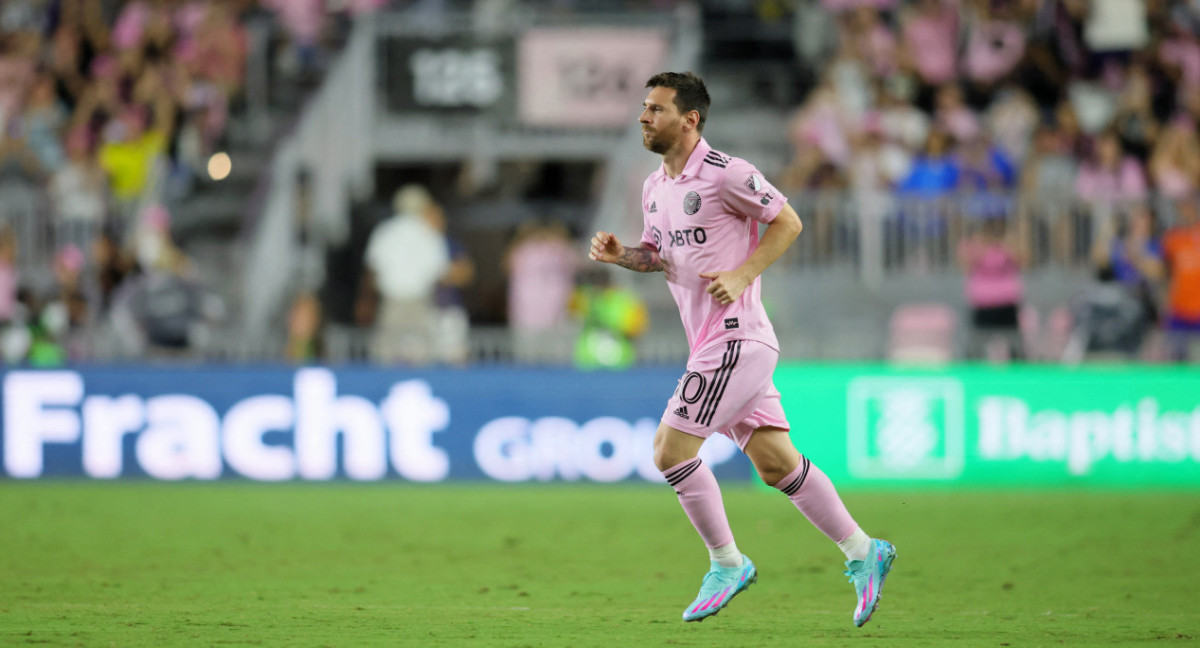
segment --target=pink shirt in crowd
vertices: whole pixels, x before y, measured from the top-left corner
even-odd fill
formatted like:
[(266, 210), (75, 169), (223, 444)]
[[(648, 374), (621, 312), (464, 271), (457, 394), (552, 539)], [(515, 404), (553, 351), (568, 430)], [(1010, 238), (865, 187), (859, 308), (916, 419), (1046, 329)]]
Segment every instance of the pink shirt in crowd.
[(17, 301), (18, 273), (15, 267), (6, 263), (0, 263), (0, 322), (6, 322), (12, 319), (16, 312)]
[(1002, 244), (968, 239), (962, 242), (962, 255), (969, 259), (969, 265), (966, 269), (965, 292), (968, 303), (974, 308), (985, 308), (1011, 305), (1020, 303), (1023, 293), (1023, 283), (1018, 262)]
[(992, 83), (1007, 75), (1021, 60), (1025, 52), (1026, 42), (1024, 33), (1020, 26), (1012, 22), (988, 20), (982, 23), (971, 35), (965, 55), (965, 71), (968, 77), (974, 80), (986, 83)]
[(644, 182), (642, 203), (644, 222), (641, 245), (656, 248), (665, 266), (668, 286), (678, 306), (690, 349), (694, 352), (717, 343), (738, 339), (758, 341), (778, 350), (778, 342), (761, 300), (761, 277), (755, 279), (736, 302), (724, 306), (705, 290), (711, 281), (698, 275), (705, 272), (734, 270), (742, 264), (759, 245), (759, 223), (771, 223), (788, 200), (749, 163), (715, 151), (701, 138), (678, 178), (670, 178), (662, 166)]
[(936, 14), (914, 16), (903, 28), (904, 43), (923, 81), (932, 85), (939, 85), (956, 79), (958, 19), (957, 12), (953, 7), (944, 7)]
[(1194, 37), (1177, 37), (1166, 40), (1160, 45), (1159, 56), (1164, 63), (1178, 67), (1181, 74), (1181, 86), (1188, 88), (1200, 86), (1200, 45)]
[(578, 253), (568, 240), (540, 237), (523, 241), (512, 251), (510, 259), (509, 304), (508, 322), (514, 327), (523, 330), (543, 330), (551, 328), (566, 321), (568, 304), (575, 285), (575, 274)]
[(1114, 201), (1139, 200), (1145, 197), (1147, 192), (1147, 183), (1140, 165), (1135, 158), (1125, 157), (1116, 170), (1102, 169), (1093, 164), (1086, 164), (1080, 167), (1076, 182), (1076, 190), (1079, 197), (1088, 201)]
[(276, 12), (280, 21), (288, 32), (303, 44), (313, 44), (319, 35), (325, 17), (322, 0), (263, 0), (262, 5)]

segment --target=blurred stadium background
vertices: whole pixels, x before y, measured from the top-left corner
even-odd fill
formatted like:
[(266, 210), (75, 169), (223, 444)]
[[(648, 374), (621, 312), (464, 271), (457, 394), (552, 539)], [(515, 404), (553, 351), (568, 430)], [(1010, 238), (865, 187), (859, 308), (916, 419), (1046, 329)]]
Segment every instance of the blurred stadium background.
[[(943, 533), (961, 532), (950, 511), (969, 515), (992, 502), (979, 487), (1064, 489), (1061, 509), (1096, 510), (1079, 492), (1130, 490), (1113, 502), (1127, 512), (1168, 489), (1200, 486), (1200, 10), (1194, 2), (1168, 0), (4, 0), (0, 2), (0, 358), (3, 363), (2, 510), (29, 523), (9, 530), (14, 570), (57, 524), (43, 519), (36, 503), (66, 496), (68, 509), (129, 517), (146, 490), (92, 489), (93, 505), (65, 491), (41, 491), (18, 480), (50, 477), (150, 481), (661, 482), (649, 446), (657, 421), (687, 356), (685, 336), (662, 276), (606, 271), (586, 263), (586, 242), (597, 228), (616, 232), (627, 245), (640, 234), (642, 179), (659, 164), (641, 145), (636, 120), (647, 77), (662, 69), (695, 70), (706, 79), (713, 101), (705, 137), (717, 149), (752, 161), (792, 201), (806, 228), (794, 247), (764, 277), (764, 295), (783, 349), (777, 377), (798, 445), (856, 500), (916, 546), (919, 530), (891, 509), (890, 488), (964, 496), (944, 509)], [(1193, 638), (1196, 616), (1145, 616), (1114, 638)], [(719, 439), (707, 445), (708, 461), (729, 485), (752, 482), (750, 464)], [(1193, 535), (1198, 515), (1174, 494), (1180, 527), (1169, 542), (1182, 547)], [(998, 535), (997, 552), (1014, 553), (1041, 530), (1014, 528)], [(1185, 601), (1195, 586), (1172, 579), (1160, 594)], [(313, 491), (280, 498), (298, 519)], [(909, 645), (930, 645), (913, 616), (905, 628)], [(1030, 626), (1018, 623), (991, 636), (1019, 640)], [(195, 505), (214, 514), (237, 496)], [(536, 518), (538, 494), (516, 506)], [(940, 495), (912, 496), (938, 511)], [(1157, 542), (1129, 531), (1128, 546)]]

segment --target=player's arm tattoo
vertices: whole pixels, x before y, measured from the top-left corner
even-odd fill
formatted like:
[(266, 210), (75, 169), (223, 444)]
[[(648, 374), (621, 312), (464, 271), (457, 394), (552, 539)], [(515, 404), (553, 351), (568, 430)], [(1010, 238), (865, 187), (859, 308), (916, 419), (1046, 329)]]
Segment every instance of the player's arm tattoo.
[(626, 246), (616, 261), (619, 266), (638, 272), (659, 272), (665, 269), (657, 251), (647, 248), (631, 248)]

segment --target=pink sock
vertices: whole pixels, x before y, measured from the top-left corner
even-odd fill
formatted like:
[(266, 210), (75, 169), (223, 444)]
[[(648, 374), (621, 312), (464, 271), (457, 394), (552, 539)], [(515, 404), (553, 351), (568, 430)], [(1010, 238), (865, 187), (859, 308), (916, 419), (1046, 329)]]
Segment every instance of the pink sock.
[(678, 494), (681, 505), (708, 548), (718, 548), (733, 542), (733, 536), (724, 510), (722, 497), (717, 481), (711, 470), (697, 457), (663, 471), (663, 475)]
[(815, 526), (834, 542), (843, 542), (859, 527), (848, 512), (828, 477), (805, 457), (801, 456), (801, 462), (797, 468), (774, 486), (781, 490), (806, 517)]

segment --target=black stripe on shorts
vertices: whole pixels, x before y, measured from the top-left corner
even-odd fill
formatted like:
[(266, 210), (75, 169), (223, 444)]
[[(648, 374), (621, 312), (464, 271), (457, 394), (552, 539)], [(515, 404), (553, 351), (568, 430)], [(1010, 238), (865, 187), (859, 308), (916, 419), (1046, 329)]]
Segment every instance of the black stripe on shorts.
[(721, 367), (714, 373), (713, 378), (696, 420), (698, 425), (707, 425), (711, 423), (729, 380), (740, 356), (741, 340), (728, 341)]

